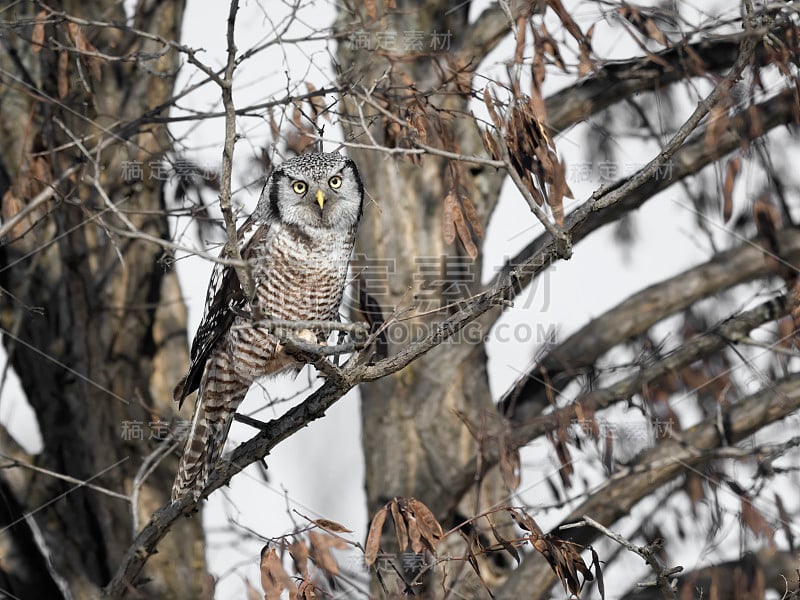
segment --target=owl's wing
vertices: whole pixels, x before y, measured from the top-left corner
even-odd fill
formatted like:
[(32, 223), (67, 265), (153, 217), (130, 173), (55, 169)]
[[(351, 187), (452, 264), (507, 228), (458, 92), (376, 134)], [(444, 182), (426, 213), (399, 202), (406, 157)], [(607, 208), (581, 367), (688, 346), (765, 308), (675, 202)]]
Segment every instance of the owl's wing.
[[(199, 387), (207, 360), (216, 344), (230, 328), (237, 314), (247, 311), (248, 302), (234, 266), (216, 263), (211, 276), (207, 293), (204, 315), (193, 341), (190, 354), (191, 362), (187, 375), (178, 382), (173, 391), (173, 399), (180, 403), (189, 395)], [(270, 227), (268, 223), (257, 224), (251, 215), (237, 231), (237, 241), (241, 256), (245, 259), (249, 258), (252, 246), (265, 235)], [(229, 253), (224, 248), (219, 256), (227, 258)]]

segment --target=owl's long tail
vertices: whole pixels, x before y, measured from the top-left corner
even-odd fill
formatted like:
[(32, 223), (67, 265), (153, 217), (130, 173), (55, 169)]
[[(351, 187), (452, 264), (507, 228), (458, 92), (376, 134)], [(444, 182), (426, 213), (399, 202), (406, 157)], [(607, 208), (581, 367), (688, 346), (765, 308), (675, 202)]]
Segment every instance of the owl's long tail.
[(241, 382), (224, 359), (219, 359), (220, 364), (214, 364), (213, 356), (206, 369), (198, 391), (198, 395), (191, 427), (172, 488), (171, 496), (173, 503), (189, 494), (196, 501), (208, 482), (210, 474), (219, 461), (235, 413), (248, 391), (249, 382)]

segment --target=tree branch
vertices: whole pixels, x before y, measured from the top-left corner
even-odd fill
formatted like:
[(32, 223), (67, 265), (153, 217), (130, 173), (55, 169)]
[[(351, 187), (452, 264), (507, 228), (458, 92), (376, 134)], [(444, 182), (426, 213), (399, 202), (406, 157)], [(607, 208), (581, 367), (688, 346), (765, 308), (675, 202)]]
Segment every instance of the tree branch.
[[(580, 407), (602, 410), (618, 402), (627, 400), (657, 379), (721, 350), (738, 338), (765, 323), (772, 321), (786, 313), (785, 298), (768, 301), (753, 309), (730, 319), (687, 342), (659, 361), (643, 366), (635, 373), (626, 377), (606, 388), (592, 391), (576, 401), (545, 416), (532, 417), (523, 421), (517, 419), (509, 441), (513, 447), (520, 447), (576, 418)], [(446, 514), (458, 503), (462, 495), (468, 491), (478, 476), (498, 463), (501, 456), (500, 449), (495, 445), (486, 445), (480, 457), (475, 457), (460, 470), (447, 487), (451, 492), (447, 498), (441, 499), (444, 505), (434, 505)]]
[[(736, 579), (746, 573), (754, 576), (759, 569), (764, 575), (765, 588), (775, 590), (785, 598), (791, 598), (787, 593), (798, 591), (798, 577), (796, 571), (799, 555), (766, 548), (754, 553), (745, 553), (740, 559), (710, 565), (681, 574), (677, 579), (679, 595), (683, 590), (690, 591), (691, 597), (711, 597), (712, 587), (719, 598), (730, 598), (743, 591), (740, 586), (745, 582)], [(622, 597), (627, 600), (659, 600), (663, 597), (657, 588), (647, 587), (628, 591)]]
[[(705, 137), (705, 130), (701, 130), (675, 152), (670, 163), (666, 167), (666, 176), (655, 176), (633, 187), (627, 185), (628, 179), (618, 181), (599, 195), (601, 199), (609, 190), (618, 190), (625, 186), (627, 191), (622, 196), (616, 195), (616, 203), (600, 209), (596, 202), (599, 197), (593, 196), (567, 215), (563, 230), (568, 233), (574, 245), (601, 227), (640, 207), (654, 195), (686, 177), (697, 173), (704, 167), (741, 146), (743, 140), (749, 137), (746, 113), (742, 111), (730, 120), (729, 127), (720, 137), (713, 151), (708, 149)], [(520, 292), (536, 276), (558, 258), (556, 244), (550, 234), (544, 233), (534, 240), (507, 262), (493, 279), (490, 286), (512, 276), (517, 282), (516, 293)], [(773, 128), (793, 122), (798, 115), (794, 89), (788, 89), (755, 106), (765, 134)], [(499, 311), (487, 325), (491, 325), (500, 315)]]
[[(557, 394), (576, 376), (592, 365), (601, 356), (620, 343), (644, 333), (657, 322), (690, 306), (704, 297), (708, 297), (737, 285), (768, 275), (773, 269), (766, 252), (759, 244), (758, 237), (745, 241), (739, 246), (717, 254), (709, 261), (653, 285), (632, 295), (616, 306), (589, 322), (551, 350), (525, 373), (517, 381), (503, 396), (500, 403), (501, 412), (512, 421), (522, 424), (536, 417), (549, 402), (547, 398), (548, 388)], [(800, 260), (800, 231), (793, 229), (780, 232), (778, 240), (782, 252), (781, 263), (797, 264)], [(546, 373), (547, 383), (541, 378)]]
[[(729, 69), (736, 61), (743, 41), (750, 38), (757, 39), (766, 35), (774, 35), (783, 40), (791, 29), (782, 23), (772, 27), (704, 38), (697, 42), (685, 45), (681, 44), (654, 54), (657, 61), (648, 56), (622, 61), (609, 62), (599, 68), (589, 77), (563, 89), (545, 99), (547, 114), (547, 126), (554, 135), (620, 101), (641, 92), (657, 92), (672, 84), (692, 77)], [(755, 53), (755, 64), (763, 66), (771, 63), (775, 57), (759, 44)], [(697, 65), (696, 59), (702, 63)]]
[[(800, 408), (800, 373), (794, 373), (743, 399), (727, 411), (725, 439), (721, 439), (716, 414), (681, 434), (681, 440), (669, 439), (646, 451), (628, 466), (613, 475), (593, 492), (584, 502), (563, 519), (562, 524), (567, 524), (580, 520), (582, 515), (591, 514), (598, 522), (609, 525), (626, 515), (642, 499), (666, 483), (705, 460), (706, 452), (725, 445), (738, 443), (767, 425), (782, 419)], [(524, 589), (530, 598), (530, 590), (539, 590), (534, 598), (544, 598), (556, 580), (550, 566), (543, 561), (526, 560), (517, 570), (513, 571), (508, 581), (497, 593), (498, 597), (519, 597)], [(590, 527), (569, 529), (568, 535), (560, 536), (580, 545), (589, 545), (597, 536), (597, 531)]]
[[(642, 557), (655, 573), (657, 580), (656, 586), (648, 587), (658, 587), (662, 598), (676, 598), (675, 588), (669, 577), (684, 570), (681, 566), (669, 568), (662, 564), (658, 554), (663, 545), (663, 540), (659, 540), (642, 547), (637, 546), (619, 534), (607, 528), (587, 515), (584, 515), (577, 526), (590, 526), (624, 547), (631, 552)], [(561, 526), (562, 531), (572, 526)]]

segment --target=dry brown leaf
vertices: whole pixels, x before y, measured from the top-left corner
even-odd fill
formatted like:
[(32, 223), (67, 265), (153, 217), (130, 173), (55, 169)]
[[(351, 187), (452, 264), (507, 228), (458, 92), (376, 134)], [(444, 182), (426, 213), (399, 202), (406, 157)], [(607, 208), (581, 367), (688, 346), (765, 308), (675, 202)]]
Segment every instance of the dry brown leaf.
[(767, 249), (775, 256), (771, 257), (775, 260), (780, 253), (780, 249), (778, 240), (777, 233), (782, 227), (782, 220), (780, 212), (771, 199), (768, 193), (762, 193), (755, 201), (753, 205), (753, 216), (758, 234), (766, 240), (767, 244)]
[(368, 567), (375, 563), (379, 551), (382, 532), (389, 508), (385, 506), (376, 513), (371, 522), (367, 538), (365, 544), (365, 562)]
[(324, 571), (329, 576), (333, 577), (339, 575), (339, 569), (338, 564), (333, 556), (330, 552), (330, 548), (345, 549), (348, 547), (344, 541), (329, 535), (319, 533), (311, 530), (308, 534), (310, 546), (310, 557), (318, 567)]
[(558, 45), (554, 38), (549, 33), (544, 23), (541, 23), (540, 30), (542, 37), (542, 48), (546, 54), (550, 55), (555, 65), (563, 71), (567, 72), (566, 66), (560, 53)]
[(762, 537), (768, 540), (770, 546), (774, 546), (774, 532), (772, 528), (768, 523), (764, 517), (747, 497), (742, 496), (741, 503), (741, 517), (742, 521), (751, 531), (757, 537)]
[(795, 549), (794, 542), (794, 537), (791, 519), (785, 508), (781, 497), (775, 491), (775, 501), (779, 516), (781, 527), (788, 541), (790, 552), (794, 553)]
[[(540, 114), (544, 115), (545, 105), (542, 95), (542, 86), (546, 75), (545, 60), (544, 43), (542, 35), (534, 28), (534, 54), (531, 67), (531, 72), (532, 78), (531, 82), (530, 101), (535, 114)], [(515, 116), (512, 110), (512, 118)]]
[(390, 147), (399, 147), (402, 134), (402, 127), (395, 121), (389, 120), (387, 116), (384, 120), (384, 134), (387, 146)]
[(691, 45), (684, 40), (684, 42), (681, 47), (688, 57), (687, 65), (691, 74), (695, 76), (704, 76), (708, 71), (707, 67), (699, 54), (693, 49)]
[(443, 535), (443, 531), (441, 525), (427, 506), (423, 502), (411, 497), (408, 501), (408, 506), (413, 513), (417, 520), (420, 532), (430, 552), (435, 554), (436, 546)]
[(450, 190), (444, 200), (442, 230), (443, 236), (443, 240), (446, 244), (451, 245), (455, 242), (456, 232), (455, 225), (456, 213), (460, 212), (454, 191)]
[(794, 330), (794, 338), (796, 341), (800, 330), (800, 277), (796, 277), (793, 283), (790, 298), (790, 303), (789, 308)]
[(461, 201), (465, 216), (471, 227), (474, 234), (479, 238), (483, 238), (484, 232), (479, 216), (475, 207), (471, 200), (466, 196), (461, 196)]
[(568, 11), (565, 9), (560, 0), (547, 0), (547, 3), (556, 13), (560, 21), (577, 42), (584, 41), (585, 38), (577, 24), (572, 18)]
[(502, 536), (499, 533), (489, 514), (487, 518), (493, 534), (495, 538), (501, 545), (515, 560), (518, 566), (521, 562), (521, 559), (519, 553), (514, 545)]
[(274, 114), (273, 107), (269, 107), (268, 112), (270, 128), (270, 132), (273, 140), (278, 140), (280, 137), (280, 128)]
[(366, 14), (368, 18), (373, 19), (377, 19), (377, 9), (375, 0), (364, 0), (364, 5), (366, 10)]
[(516, 45), (514, 60), (514, 64), (521, 64), (523, 60), (526, 34), (526, 25), (527, 19), (525, 15), (521, 15), (517, 18)]
[(84, 62), (86, 63), (93, 78), (98, 81), (101, 79), (101, 71), (100, 66), (102, 58), (98, 56), (89, 56), (92, 54), (97, 54), (97, 48), (88, 41), (79, 25), (73, 22), (68, 22), (68, 32), (77, 50), (83, 53)]
[[(790, 348), (794, 342), (797, 331), (791, 314), (778, 319), (777, 323), (778, 327), (778, 338), (777, 343), (784, 348)], [(793, 297), (790, 301), (790, 308), (795, 306)], [(795, 286), (793, 286), (794, 291)]]
[(423, 144), (427, 144), (428, 139), (426, 121), (426, 112), (416, 103), (408, 107), (406, 114), (406, 121), (410, 134), (410, 138)]
[(735, 181), (741, 167), (741, 157), (737, 156), (727, 161), (725, 179), (723, 185), (723, 219), (726, 224), (732, 216), (733, 205), (732, 197)]
[[(549, 431), (547, 436), (553, 445), (560, 463), (559, 474), (561, 480), (566, 489), (571, 487), (571, 477), (574, 473), (574, 468), (572, 464), (571, 456), (567, 445), (564, 440), (559, 439)], [(560, 438), (564, 435), (560, 431), (556, 433)], [(559, 430), (566, 430), (566, 427), (559, 427)]]
[(595, 401), (590, 393), (579, 401), (575, 403), (576, 416), (578, 420), (578, 424), (582, 432), (591, 434), (592, 438), (597, 441), (599, 441), (600, 429), (595, 417)]
[(80, 28), (78, 24), (73, 22), (67, 22), (67, 31), (71, 40), (77, 49), (78, 46), (78, 41), (81, 36)]
[(69, 80), (68, 71), (69, 57), (67, 51), (62, 50), (59, 55), (57, 70), (57, 86), (59, 99), (64, 99), (67, 95), (69, 91)]
[(31, 39), (32, 45), (31, 49), (34, 54), (38, 54), (41, 50), (43, 46), (45, 34), (45, 21), (48, 13), (44, 10), (40, 10), (36, 15)]
[(508, 511), (515, 522), (523, 529), (531, 533), (532, 535), (532, 541), (539, 538), (542, 538), (544, 534), (542, 530), (531, 516), (524, 511), (514, 508), (507, 508)]
[(396, 536), (400, 550), (400, 552), (405, 552), (408, 546), (408, 532), (404, 516), (401, 514), (399, 505), (397, 499), (393, 499), (390, 503), (390, 507)]
[(729, 126), (729, 119), (727, 107), (724, 103), (718, 103), (710, 110), (708, 122), (705, 133), (705, 145), (707, 150), (715, 153), (720, 139)]
[(294, 563), (296, 572), (304, 578), (308, 578), (308, 566), (309, 550), (307, 544), (302, 540), (295, 540), (289, 547), (289, 553)]
[[(262, 595), (253, 587), (249, 580), (245, 579), (246, 592), (247, 600), (262, 600), (262, 599)], [(276, 596), (270, 596), (265, 593), (263, 597), (263, 600), (273, 600)], [(281, 597), (278, 594), (277, 598)]]
[(643, 27), (647, 36), (664, 46), (669, 48), (669, 43), (665, 35), (658, 27), (653, 19), (648, 17), (644, 20)]
[[(307, 100), (312, 110), (312, 114), (315, 121), (320, 115), (329, 122), (331, 122), (330, 114), (327, 112), (325, 102), (323, 97), (319, 95), (314, 95), (307, 98)], [(306, 82), (306, 86), (308, 94), (314, 94), (318, 91), (316, 87), (309, 82)]]
[[(2, 218), (4, 222), (7, 222), (18, 214), (25, 206), (23, 202), (14, 193), (13, 189), (10, 186), (2, 198)], [(9, 239), (14, 239), (21, 238), (31, 225), (30, 218), (24, 218), (18, 224), (13, 227), (9, 233)]]
[(474, 261), (478, 256), (478, 249), (473, 240), (472, 239), (472, 235), (468, 227), (462, 211), (458, 208), (455, 212), (455, 217), (454, 222), (457, 234), (465, 250), (470, 258)]
[(594, 570), (596, 576), (598, 592), (599, 592), (602, 600), (604, 600), (605, 596), (605, 592), (604, 581), (601, 564), (599, 557), (595, 549), (591, 545), (589, 548), (591, 552), (592, 556), (592, 566)]
[(290, 589), (294, 587), (291, 579), (283, 568), (281, 561), (275, 549), (265, 546), (262, 550), (260, 564), (261, 583), (265, 600), (279, 600), (284, 589)]
[(586, 582), (594, 579), (593, 575), (571, 543), (556, 537), (551, 534), (538, 539), (533, 547), (546, 559), (567, 592), (579, 598), (582, 584), (578, 577), (579, 571)]
[(688, 473), (686, 481), (686, 489), (693, 506), (693, 508), (703, 499), (704, 495), (703, 480), (701, 476), (696, 473)]
[(566, 165), (558, 159), (555, 153), (551, 153), (553, 165), (553, 179), (547, 200), (556, 223), (561, 227), (564, 223), (564, 210), (563, 197), (572, 197), (572, 193), (566, 182)]
[(424, 547), (421, 534), (417, 520), (413, 515), (406, 512), (406, 517), (408, 536), (411, 546), (412, 552), (418, 554), (423, 551)]
[(312, 521), (313, 523), (326, 530), (333, 533), (352, 533), (352, 530), (347, 529), (346, 527), (337, 522), (327, 519), (317, 519)]
[(101, 65), (102, 63), (100, 57), (87, 57), (86, 62), (88, 66), (93, 79), (100, 82), (102, 75)]
[(484, 90), (483, 98), (491, 119), (497, 129), (500, 130), (502, 129), (502, 122), (495, 108), (493, 100), (488, 85)]
[(612, 473), (614, 469), (613, 466), (613, 447), (614, 433), (611, 429), (607, 429), (604, 442), (603, 463), (607, 473)]
[(293, 108), (291, 122), (293, 125), (286, 136), (286, 142), (288, 149), (297, 154), (302, 154), (311, 146), (315, 143), (313, 136), (316, 133), (313, 127), (304, 116), (299, 102), (295, 102)]
[(520, 484), (520, 465), (521, 467), (519, 450), (515, 448), (510, 448), (507, 443), (504, 443), (501, 448), (500, 465), (501, 475), (504, 482), (510, 490), (514, 490), (518, 488)]
[(498, 146), (493, 134), (488, 130), (484, 130), (482, 136), (482, 140), (485, 148), (493, 160), (502, 160), (502, 155), (499, 150)]
[(745, 112), (745, 119), (747, 135), (745, 137), (745, 150), (749, 149), (749, 141), (760, 138), (764, 135), (764, 131), (758, 107), (754, 104), (751, 104)]

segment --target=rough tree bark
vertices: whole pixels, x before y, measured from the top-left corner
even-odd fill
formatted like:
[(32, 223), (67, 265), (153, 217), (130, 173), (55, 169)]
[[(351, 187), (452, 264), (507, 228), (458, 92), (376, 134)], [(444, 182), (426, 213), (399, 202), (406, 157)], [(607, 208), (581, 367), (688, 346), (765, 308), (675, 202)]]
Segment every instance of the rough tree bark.
[[(431, 313), (394, 326), (388, 342), (390, 356), (431, 330), (432, 325), (456, 310), (454, 305), (481, 288), (481, 257), (471, 260), (460, 246), (445, 243), (441, 233), (444, 198), (459, 183), (474, 204), (482, 224), (488, 223), (504, 176), (493, 169), (479, 168), (463, 172), (459, 182), (454, 181), (446, 159), (426, 155), (418, 164), (406, 158), (390, 159), (379, 152), (353, 148), (348, 151), (366, 177), (366, 191), (375, 202), (368, 202), (357, 242), (355, 270), (364, 274), (363, 285), (381, 305), (386, 317), (396, 309)], [(414, 497), (424, 502), (451, 527), (460, 517), (455, 513), (441, 515), (442, 504), (434, 499), (449, 497), (459, 467), (475, 458), (475, 440), (466, 423), (479, 426), (494, 409), (490, 395), (483, 340), (440, 344), (396, 375), (360, 386), (367, 500), (369, 515), (393, 496)], [(336, 28), (343, 39), (359, 31), (375, 41), (384, 32), (419, 32), (444, 34), (447, 47), (433, 52), (427, 47), (416, 50), (402, 48), (399, 41), (394, 48), (356, 48), (354, 44), (339, 44), (339, 80), (344, 88), (364, 91), (375, 85), (375, 95), (388, 101), (387, 110), (403, 121), (429, 109), (437, 114), (435, 121), (426, 116), (418, 126), (420, 136), (432, 145), (442, 145), (453, 139), (465, 155), (483, 155), (479, 129), (468, 119), (470, 95), (464, 93), (479, 48), (486, 52), (502, 37), (489, 34), (505, 30), (504, 18), (495, 10), (487, 12), (494, 24), (483, 27), (468, 22), (469, 2), (454, 7), (447, 1), (426, 2), (422, 11), (416, 2), (403, 2), (372, 18), (366, 5), (342, 8)], [(357, 94), (343, 96), (345, 138), (363, 143), (372, 138), (381, 146), (395, 145), (384, 119)], [(461, 515), (475, 514), (502, 500), (506, 494), (497, 474), (488, 476), (480, 500), (473, 498), (459, 508)], [(443, 73), (461, 72), (443, 84)]]
[[(731, 32), (703, 30), (691, 41), (674, 31), (670, 44), (659, 42), (659, 16), (625, 4), (616, 13), (636, 25), (643, 57), (588, 65), (574, 84), (543, 100), (547, 115), (538, 140), (624, 102), (646, 122), (643, 95), (703, 77), (714, 89), (676, 130), (651, 135), (660, 144), (649, 164), (577, 201), (573, 210), (488, 277), (482, 277), (479, 232), (489, 221), (510, 168), (504, 156), (487, 159), (483, 136), (493, 123), (476, 124), (469, 107), (486, 85), (480, 65), (501, 40), (516, 32), (519, 46), (508, 70), (536, 68), (538, 58), (557, 64), (556, 53), (522, 34), (545, 36), (540, 13), (555, 13), (578, 51), (589, 44), (558, 1), (493, 3), (470, 23), (469, 3), (390, 1), (341, 3), (335, 28), (339, 87), (237, 109), (239, 115), (341, 92), (329, 107), (343, 125), (348, 151), (360, 167), (369, 197), (354, 264), (361, 285), (379, 302), (388, 321), (388, 359), (359, 350), (341, 367), (317, 362), (328, 380), (301, 403), (270, 421), (214, 470), (205, 496), (327, 410), (350, 389), (360, 386), (368, 513), (397, 496), (421, 499), (446, 529), (507, 500), (516, 487), (507, 467), (518, 448), (549, 433), (564, 470), (570, 465), (566, 423), (627, 402), (648, 417), (682, 393), (698, 399), (723, 377), (702, 368), (735, 353), (749, 367), (752, 331), (767, 329), (800, 306), (796, 276), (800, 237), (788, 209), (763, 202), (752, 221), (732, 228), (739, 239), (700, 264), (632, 295), (541, 355), (527, 374), (495, 403), (489, 391), (485, 338), (510, 299), (599, 228), (624, 218), (669, 186), (799, 120), (795, 72), (779, 68), (781, 85), (756, 92), (756, 69), (798, 60), (796, 17), (770, 6)], [(158, 246), (139, 238), (169, 239), (161, 181), (147, 175), (171, 147), (166, 131), (183, 3), (154, 0), (138, 3), (135, 29), (100, 27), (73, 17), (123, 21), (119, 3), (98, 0), (47, 7), (28, 3), (1, 40), (0, 83), (4, 118), (0, 126), (0, 189), (3, 199), (0, 301), (5, 346), (39, 421), (45, 448), (32, 457), (1, 428), (0, 506), (1, 587), (23, 597), (98, 596), (121, 597), (135, 588), (149, 597), (198, 597), (205, 572), (201, 520), (180, 518), (196, 506), (188, 499), (162, 508), (175, 467), (171, 459), (162, 461), (137, 492), (140, 530), (134, 540), (129, 497), (141, 465), (158, 444), (121, 437), (124, 424), (172, 420), (169, 389), (186, 365), (185, 315), (176, 279)], [(741, 443), (800, 408), (800, 377), (771, 345), (771, 373), (746, 389), (730, 377), (695, 426), (660, 437), (624, 463), (616, 461), (609, 442), (604, 483), (567, 501), (553, 485), (566, 525), (587, 517), (607, 526), (635, 511), (642, 498), (664, 500), (688, 487), (690, 477), (727, 460), (752, 459), (765, 474), (800, 438), (746, 449)], [(521, 565), (511, 569), (516, 549), (473, 522), (439, 544), (439, 581), (427, 580), (429, 596), (486, 597), (489, 586), (495, 598), (546, 597), (558, 579), (549, 563), (520, 544)], [(647, 338), (656, 324), (754, 281), (770, 288), (753, 309), (710, 314), (711, 326), (670, 330), (678, 346), (662, 353), (661, 342)], [(373, 591), (409, 594), (421, 588), (416, 569), (398, 569), (373, 582)], [(552, 540), (572, 540), (579, 550), (599, 537), (597, 527), (554, 528)], [(745, 554), (739, 565), (779, 582), (781, 570), (767, 569), (763, 552), (755, 562)], [(616, 348), (636, 357), (630, 363), (604, 368), (601, 360)], [(447, 228), (454, 204), (468, 214), (457, 236)], [(500, 512), (493, 517), (506, 538), (522, 541), (523, 529), (511, 529)], [(124, 161), (134, 161), (145, 169), (139, 176), (121, 177)], [(379, 549), (396, 553), (401, 542), (383, 534)], [(720, 577), (699, 570), (685, 578), (686, 584)], [(726, 482), (745, 503), (750, 492), (730, 478)], [(192, 49), (180, 48), (212, 81), (219, 76), (196, 62)], [(510, 85), (516, 104), (495, 107), (505, 112), (528, 101)], [(233, 144), (233, 106), (228, 106), (228, 142)], [(746, 67), (751, 86), (733, 89)], [(670, 160), (670, 177), (654, 176)], [(230, 45), (229, 75), (238, 59)]]
[[(140, 116), (171, 99), (178, 62), (177, 51), (132, 32), (130, 27), (93, 27), (81, 23), (80, 18), (125, 24), (123, 5), (117, 1), (57, 2), (45, 10), (29, 2), (16, 4), (0, 40), (0, 95), (4, 112), (0, 130), (0, 193), (6, 223), (41, 193), (50, 196), (8, 231), (0, 248), (0, 300), (4, 346), (38, 421), (44, 446), (36, 456), (27, 456), (4, 431), (0, 453), (120, 494), (115, 498), (81, 485), (19, 467), (0, 470), (3, 499), (3, 545), (19, 559), (2, 562), (3, 591), (25, 598), (97, 597), (134, 538), (131, 496), (138, 471), (161, 443), (150, 438), (154, 422), (170, 423), (177, 416), (170, 391), (187, 363), (186, 312), (175, 274), (158, 244), (116, 236), (112, 228), (126, 229), (128, 222), (140, 232), (170, 240), (162, 177), (151, 177), (151, 167), (166, 160), (171, 144), (165, 125), (138, 126)], [(143, 575), (151, 581), (141, 589), (151, 598), (197, 597), (201, 591), (205, 569), (201, 518), (178, 522)], [(179, 41), (184, 1), (151, 0), (137, 3), (132, 27), (167, 40)], [(141, 526), (168, 497), (176, 461), (164, 459), (138, 488), (137, 520)], [(136, 163), (144, 171), (125, 175), (126, 164)]]

